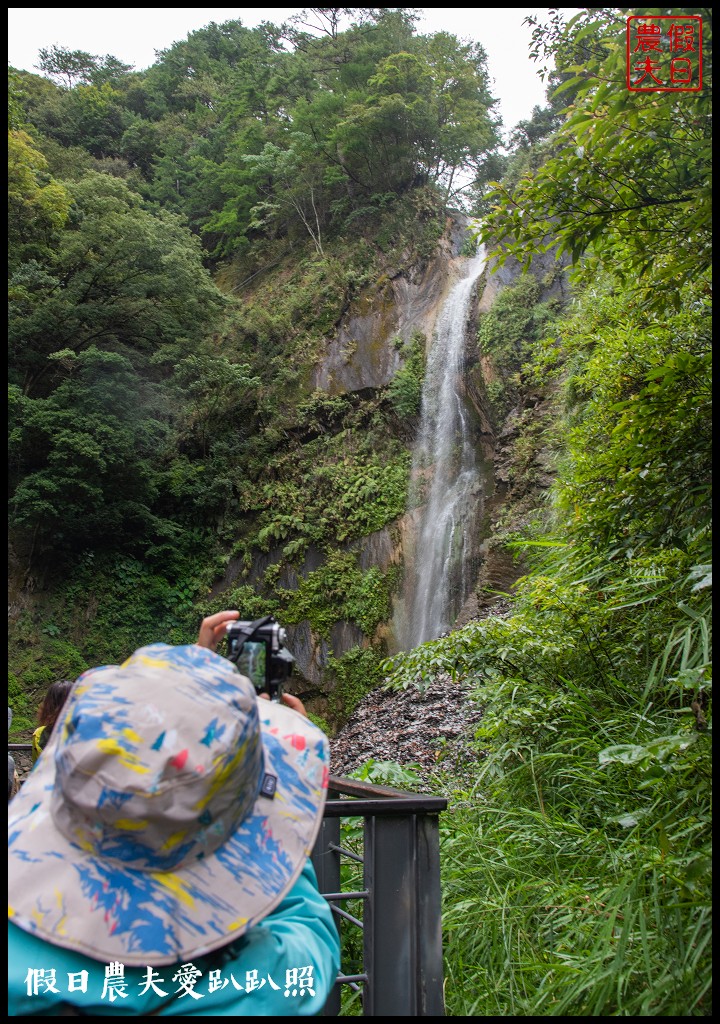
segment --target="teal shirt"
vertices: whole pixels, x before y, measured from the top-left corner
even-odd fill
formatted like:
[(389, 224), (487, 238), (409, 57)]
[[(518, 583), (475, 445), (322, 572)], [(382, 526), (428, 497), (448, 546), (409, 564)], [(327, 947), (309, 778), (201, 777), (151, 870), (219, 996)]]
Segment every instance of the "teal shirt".
[(328, 902), (319, 893), (314, 869), (309, 859), (297, 882), (277, 908), (241, 938), (218, 951), (175, 965), (138, 967), (100, 961), (50, 943), (10, 923), (8, 927), (8, 1016), (60, 1016), (63, 1005), (71, 1004), (84, 1014), (129, 1016), (142, 1015), (263, 1016), (320, 1015), (336, 979), (340, 961), (339, 937)]

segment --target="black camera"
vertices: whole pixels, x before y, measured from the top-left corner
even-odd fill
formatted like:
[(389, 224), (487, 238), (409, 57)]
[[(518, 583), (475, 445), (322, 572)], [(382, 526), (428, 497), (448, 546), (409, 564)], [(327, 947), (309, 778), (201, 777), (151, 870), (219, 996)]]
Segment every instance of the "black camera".
[(229, 622), (226, 627), (228, 643), (228, 659), (236, 664), (240, 672), (251, 680), (258, 694), (266, 692), (272, 701), (280, 702), (283, 685), (289, 676), (295, 659), (285, 647), (286, 630), (277, 623), (273, 616), (269, 615), (252, 622), (247, 621)]

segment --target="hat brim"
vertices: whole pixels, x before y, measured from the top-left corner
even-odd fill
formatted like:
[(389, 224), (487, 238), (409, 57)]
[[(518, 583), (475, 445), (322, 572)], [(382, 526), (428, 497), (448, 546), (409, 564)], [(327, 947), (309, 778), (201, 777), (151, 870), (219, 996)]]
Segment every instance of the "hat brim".
[(56, 772), (54, 755), (62, 732), (57, 728), (28, 779), (9, 805), (9, 916), (18, 926), (54, 944), (83, 953), (97, 960), (119, 960), (128, 965), (143, 966), (172, 964), (205, 954), (238, 938), (279, 904), (298, 878), (313, 847), (322, 819), (328, 783), (328, 744), (325, 735), (305, 717), (287, 707), (258, 698), (266, 771), (277, 778), (277, 788), (272, 798), (259, 794), (251, 811), (217, 851), (169, 873), (132, 870), (115, 861), (100, 858), (71, 841), (56, 827), (50, 807)]

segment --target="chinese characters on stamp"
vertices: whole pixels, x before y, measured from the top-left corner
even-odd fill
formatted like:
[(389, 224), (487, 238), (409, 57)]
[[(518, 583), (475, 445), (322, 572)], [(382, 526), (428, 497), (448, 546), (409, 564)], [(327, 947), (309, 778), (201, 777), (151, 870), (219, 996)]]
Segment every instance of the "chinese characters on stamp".
[(702, 87), (702, 18), (697, 15), (638, 15), (628, 17), (626, 35), (627, 63), (627, 86), (630, 91), (699, 91)]

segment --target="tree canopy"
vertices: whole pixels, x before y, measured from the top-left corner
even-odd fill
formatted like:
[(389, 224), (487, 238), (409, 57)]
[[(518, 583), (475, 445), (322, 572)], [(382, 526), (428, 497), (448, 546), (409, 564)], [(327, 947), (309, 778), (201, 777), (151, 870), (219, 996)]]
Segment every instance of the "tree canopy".
[[(494, 205), (484, 223), (483, 238), (497, 249), (500, 260), (512, 253), (525, 261), (532, 252), (557, 248), (585, 267), (587, 280), (597, 273), (593, 255), (602, 252), (604, 262), (611, 261), (620, 281), (637, 284), (644, 301), (663, 306), (669, 296), (677, 302), (681, 283), (690, 275), (707, 275), (711, 265), (711, 100), (709, 87), (699, 91), (631, 92), (626, 85), (626, 9), (592, 10), (576, 15), (563, 32), (546, 33), (536, 26), (536, 41), (554, 61), (558, 95), (570, 96), (562, 124), (548, 141), (541, 165), (510, 186), (498, 182), (492, 195)], [(711, 76), (711, 39), (706, 32), (705, 83)], [(683, 14), (700, 14), (702, 9), (683, 9)]]

